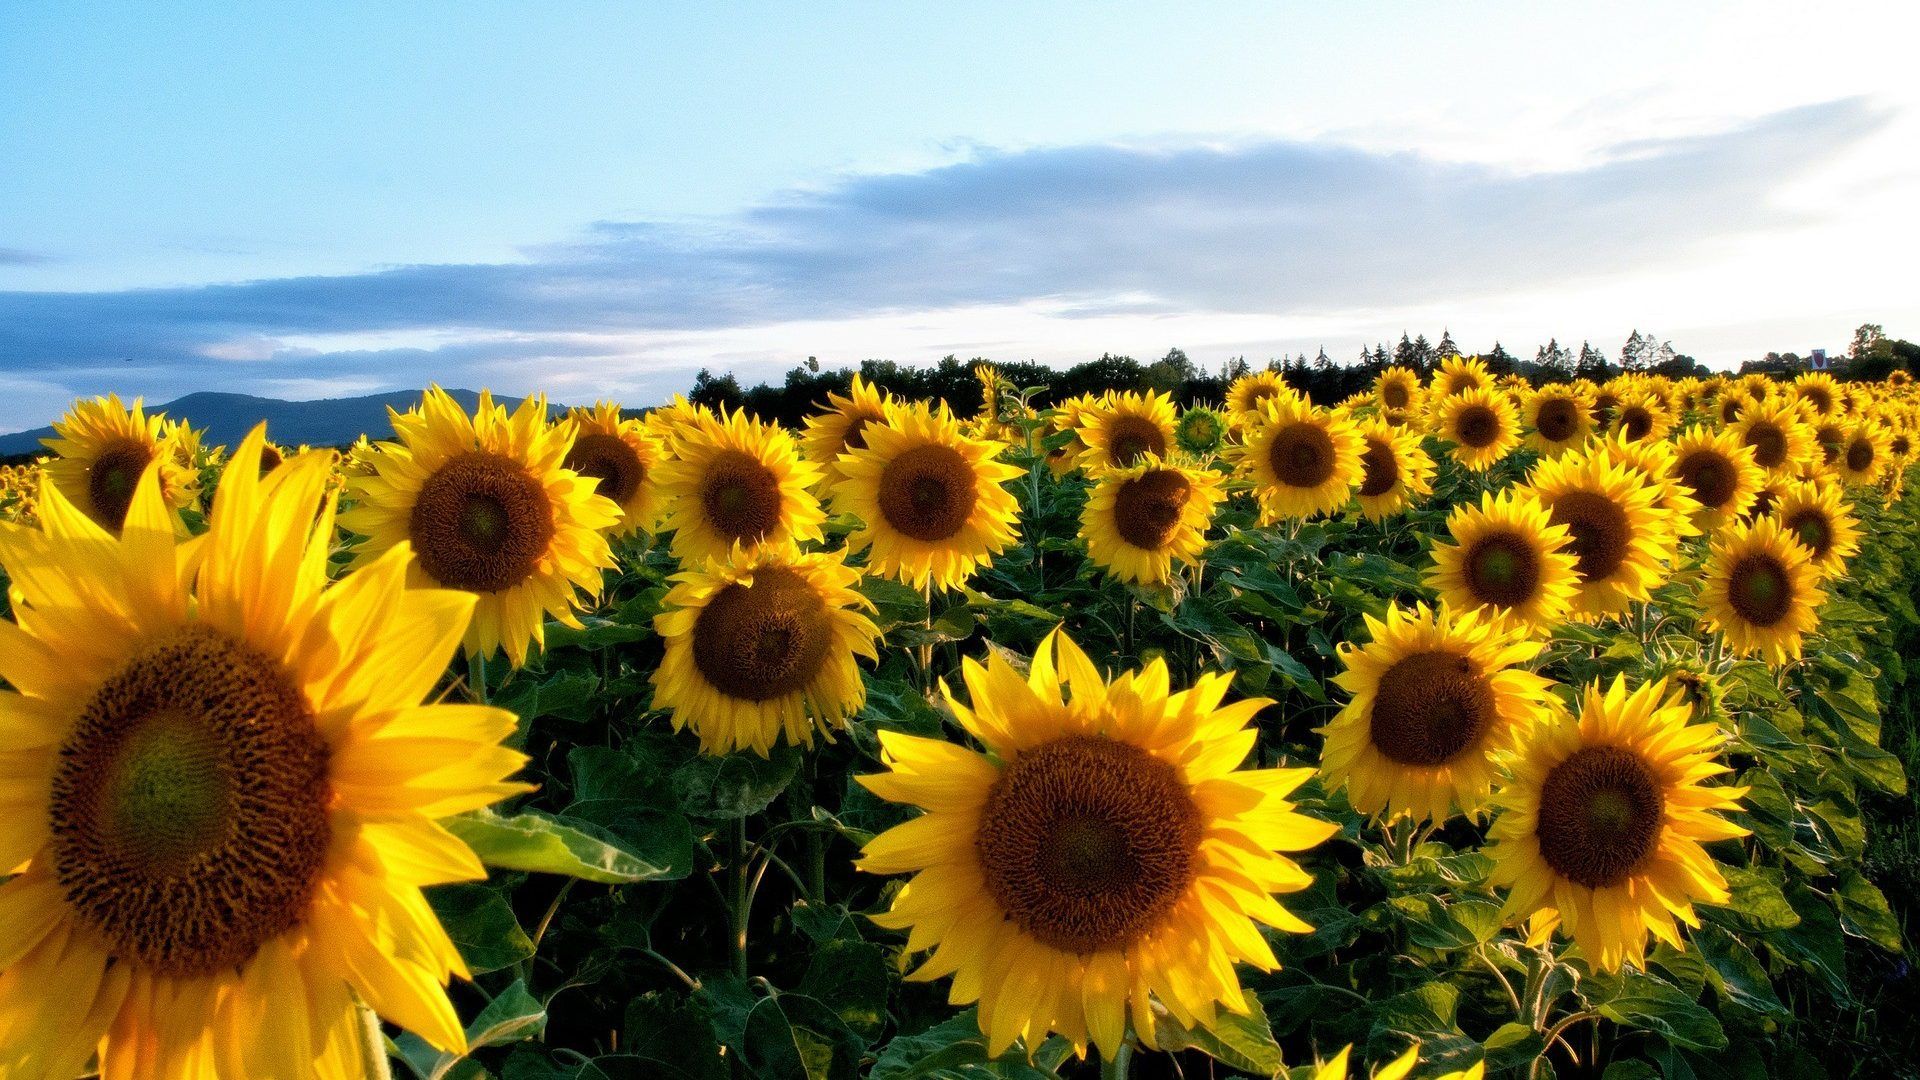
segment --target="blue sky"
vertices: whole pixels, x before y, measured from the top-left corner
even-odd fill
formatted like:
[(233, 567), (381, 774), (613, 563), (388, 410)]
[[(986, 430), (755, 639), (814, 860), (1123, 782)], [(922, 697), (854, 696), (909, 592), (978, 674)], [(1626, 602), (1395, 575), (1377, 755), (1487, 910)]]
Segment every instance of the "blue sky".
[(1111, 350), (1150, 357), (1178, 344), (1203, 363), (1318, 349), (1349, 357), (1364, 343), (1448, 326), (1466, 347), (1590, 338), (1612, 350), (1635, 327), (1720, 365), (1776, 348), (1838, 347), (1868, 318), (1912, 337), (1920, 312), (1909, 257), (1920, 237), (1920, 98), (1901, 51), (1920, 28), (1908, 5), (1215, 4), (1090, 4), (654, 5), (382, 4), (118, 5), (13, 1), (0, 7), (0, 431), (40, 425), (77, 394), (117, 390), (160, 400), (210, 386), (301, 398), (442, 383), (653, 403), (707, 366), (772, 377), (800, 359), (928, 361), (948, 352), (1069, 362)]

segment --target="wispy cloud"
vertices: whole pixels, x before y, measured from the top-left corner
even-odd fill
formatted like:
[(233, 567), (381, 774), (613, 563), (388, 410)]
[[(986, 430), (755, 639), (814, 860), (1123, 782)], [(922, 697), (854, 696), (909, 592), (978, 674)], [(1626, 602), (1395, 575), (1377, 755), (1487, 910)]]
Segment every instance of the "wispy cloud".
[(53, 261), (51, 257), (34, 252), (16, 248), (0, 247), (0, 266), (28, 266), (45, 264)]
[(318, 377), (334, 385), (399, 385), (433, 378), (460, 383), (509, 361), (587, 359), (644, 367), (648, 358), (611, 343), (625, 335), (700, 332), (789, 321), (871, 317), (966, 306), (1046, 303), (1066, 317), (1165, 312), (1309, 313), (1334, 308), (1424, 304), (1619, 271), (1726, 237), (1794, 223), (1770, 196), (1800, 170), (1868, 136), (1887, 116), (1852, 98), (1780, 112), (1719, 133), (1621, 144), (1578, 170), (1525, 173), (1320, 142), (1278, 141), (1178, 148), (1097, 145), (975, 154), (969, 160), (921, 172), (853, 177), (821, 189), (790, 193), (727, 219), (693, 223), (601, 222), (576, 241), (533, 249), (517, 264), (408, 266), (361, 274), (101, 293), (0, 293), (0, 356), (11, 370), (86, 391), (122, 384), (137, 368), (154, 394), (219, 384), (253, 388)]

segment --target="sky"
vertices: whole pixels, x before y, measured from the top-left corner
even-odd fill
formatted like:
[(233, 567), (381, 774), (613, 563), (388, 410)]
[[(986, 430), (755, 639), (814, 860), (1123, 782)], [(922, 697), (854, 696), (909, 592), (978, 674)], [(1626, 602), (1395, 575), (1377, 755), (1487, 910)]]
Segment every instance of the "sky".
[(1920, 5), (1823, 3), (880, 4), (96, 3), (2, 0), (0, 41), (0, 432), (44, 425), (77, 396), (114, 391), (158, 401), (209, 388), (304, 400), (439, 384), (651, 405), (686, 387), (699, 367), (774, 380), (795, 363), (930, 362), (948, 353), (1068, 364), (1109, 352), (1153, 359), (1176, 345), (1204, 366), (1326, 349), (1340, 361), (1405, 331), (1530, 354), (1550, 337), (1613, 351), (1636, 328), (1721, 368), (1774, 350), (1843, 349), (1862, 321), (1920, 334), (1920, 83), (1909, 76)]

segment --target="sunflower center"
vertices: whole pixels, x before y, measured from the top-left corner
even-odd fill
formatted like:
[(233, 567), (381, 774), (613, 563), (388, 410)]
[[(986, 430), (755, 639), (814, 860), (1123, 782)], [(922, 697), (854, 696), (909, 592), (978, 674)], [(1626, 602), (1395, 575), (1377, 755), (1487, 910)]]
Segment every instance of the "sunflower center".
[(930, 444), (910, 449), (892, 459), (881, 473), (878, 502), (883, 515), (895, 530), (919, 541), (931, 543), (945, 540), (960, 532), (970, 518), (977, 499), (975, 469), (961, 453), (949, 446)]
[(1541, 437), (1549, 442), (1558, 443), (1570, 439), (1578, 430), (1579, 419), (1577, 402), (1566, 398), (1551, 398), (1541, 403), (1535, 419), (1535, 427)]
[(1182, 420), (1182, 431), (1187, 443), (1196, 448), (1210, 448), (1217, 442), (1220, 434), (1217, 422), (1212, 415), (1204, 413), (1193, 413)]
[(1401, 765), (1432, 767), (1444, 764), (1466, 750), (1478, 746), (1496, 716), (1492, 690), (1465, 656), (1445, 652), (1413, 654), (1398, 661), (1382, 675), (1369, 719), (1371, 740), (1382, 754)]
[(1609, 392), (1600, 392), (1594, 399), (1590, 407), (1590, 415), (1595, 423), (1604, 423), (1619, 404), (1618, 396)]
[(1734, 423), (1738, 418), (1742, 402), (1736, 398), (1730, 398), (1722, 401), (1720, 407), (1720, 415), (1723, 423), (1730, 424)]
[(1178, 528), (1191, 491), (1191, 485), (1185, 476), (1177, 470), (1156, 470), (1129, 480), (1121, 485), (1115, 496), (1114, 513), (1115, 528), (1123, 540), (1134, 547), (1157, 552), (1166, 545)]
[(1381, 392), (1382, 403), (1389, 408), (1404, 408), (1410, 404), (1411, 396), (1408, 387), (1400, 381), (1391, 381), (1383, 384)]
[(1695, 499), (1708, 509), (1724, 508), (1734, 497), (1738, 482), (1738, 474), (1734, 465), (1722, 454), (1714, 450), (1704, 449), (1691, 452), (1677, 464), (1676, 471), (1680, 478), (1691, 490)]
[(268, 443), (262, 446), (260, 457), (260, 474), (265, 475), (283, 463), (284, 459), (280, 451)]
[(623, 507), (641, 487), (647, 476), (646, 465), (634, 448), (618, 436), (604, 432), (592, 432), (576, 439), (565, 460), (565, 467), (582, 476), (598, 481), (597, 493)]
[(140, 478), (153, 458), (153, 451), (145, 442), (121, 437), (115, 440), (95, 459), (88, 476), (88, 491), (92, 517), (97, 522), (111, 529), (119, 529), (124, 522)]
[(1857, 439), (1848, 445), (1845, 458), (1847, 467), (1852, 472), (1864, 472), (1873, 465), (1875, 455), (1872, 443), (1865, 439)]
[(1335, 446), (1329, 433), (1313, 423), (1293, 423), (1275, 432), (1268, 453), (1269, 462), (1276, 476), (1283, 485), (1300, 488), (1315, 488), (1325, 483), (1333, 476), (1335, 468)]
[(1570, 536), (1570, 550), (1577, 558), (1576, 570), (1585, 582), (1603, 581), (1616, 572), (1625, 560), (1632, 533), (1631, 523), (1625, 511), (1613, 500), (1599, 493), (1588, 491), (1571, 491), (1556, 497), (1551, 506), (1550, 516), (1553, 523), (1567, 526)]
[(1760, 627), (1771, 626), (1784, 618), (1791, 609), (1794, 595), (1787, 569), (1777, 557), (1766, 553), (1754, 553), (1744, 557), (1735, 564), (1729, 577), (1728, 600), (1731, 607), (1747, 622)]
[(1905, 434), (1895, 434), (1890, 443), (1890, 450), (1896, 457), (1905, 457), (1911, 452), (1912, 446), (1911, 439)]
[(1194, 857), (1203, 831), (1200, 812), (1173, 767), (1133, 745), (1102, 737), (1076, 734), (1025, 751), (1005, 767), (988, 795), (974, 845), (988, 890), (1004, 912), (1029, 935), (1055, 948), (1080, 955), (1124, 947), (1159, 925), (1192, 881)]
[(1803, 396), (1813, 407), (1818, 414), (1825, 415), (1833, 410), (1834, 402), (1832, 397), (1824, 387), (1810, 386), (1805, 388)]
[(190, 627), (157, 641), (108, 678), (83, 709), (60, 753), (51, 785), (50, 828), (54, 873), (76, 913), (111, 944), (116, 955), (170, 976), (195, 977), (242, 965), (267, 940), (299, 924), (312, 897), (331, 839), (325, 748), (305, 699), (278, 663), (205, 627)]
[(1823, 425), (1816, 429), (1817, 440), (1822, 450), (1825, 463), (1831, 464), (1840, 457), (1844, 435), (1836, 425)]
[(1508, 533), (1495, 533), (1479, 539), (1468, 551), (1464, 560), (1464, 576), (1469, 591), (1480, 602), (1501, 607), (1515, 607), (1529, 600), (1538, 588), (1540, 571), (1538, 557), (1524, 538)]
[(1501, 432), (1500, 418), (1492, 408), (1481, 404), (1466, 405), (1460, 412), (1456, 422), (1456, 431), (1460, 442), (1467, 447), (1477, 449), (1489, 446), (1497, 440)]
[(871, 422), (877, 422), (884, 418), (876, 414), (862, 414), (852, 416), (851, 422), (842, 435), (842, 451), (863, 449), (867, 446), (863, 430)]
[(1553, 769), (1542, 784), (1537, 830), (1542, 856), (1560, 876), (1590, 888), (1603, 888), (1624, 882), (1655, 848), (1664, 820), (1665, 800), (1657, 777), (1639, 754), (1620, 746), (1583, 747)]
[(753, 545), (774, 531), (780, 522), (783, 501), (778, 477), (759, 459), (743, 451), (727, 450), (715, 456), (708, 465), (701, 489), (701, 498), (705, 519), (724, 541)]
[(543, 487), (521, 464), (503, 455), (473, 451), (450, 460), (425, 481), (410, 516), (410, 535), (422, 568), (440, 585), (476, 592), (496, 592), (518, 585), (535, 571), (555, 532), (551, 504)]
[(827, 609), (819, 593), (799, 574), (788, 568), (772, 566), (755, 570), (752, 584), (732, 583), (718, 593), (700, 613), (693, 630), (693, 661), (708, 682), (729, 697), (755, 702), (774, 699), (808, 687), (825, 662), (833, 639)]
[(1824, 556), (1832, 543), (1832, 533), (1826, 514), (1817, 507), (1805, 507), (1792, 514), (1783, 524), (1818, 558)]
[(1638, 441), (1644, 439), (1652, 430), (1654, 419), (1652, 412), (1644, 406), (1632, 405), (1622, 411), (1619, 424), (1629, 440)]
[(1390, 443), (1368, 435), (1366, 448), (1362, 455), (1364, 475), (1358, 494), (1364, 497), (1377, 497), (1390, 492), (1400, 481), (1400, 465)]
[(1109, 439), (1109, 456), (1113, 465), (1127, 467), (1138, 463), (1140, 459), (1148, 454), (1164, 457), (1167, 449), (1164, 432), (1156, 425), (1142, 417), (1127, 415), (1114, 418)]
[(1771, 513), (1778, 499), (1777, 491), (1770, 487), (1763, 487), (1755, 496), (1745, 515), (1748, 520), (1757, 520)]
[(1788, 451), (1788, 442), (1785, 431), (1778, 425), (1770, 421), (1760, 420), (1751, 425), (1746, 432), (1744, 442), (1754, 450), (1756, 462), (1765, 468), (1773, 469), (1785, 463)]

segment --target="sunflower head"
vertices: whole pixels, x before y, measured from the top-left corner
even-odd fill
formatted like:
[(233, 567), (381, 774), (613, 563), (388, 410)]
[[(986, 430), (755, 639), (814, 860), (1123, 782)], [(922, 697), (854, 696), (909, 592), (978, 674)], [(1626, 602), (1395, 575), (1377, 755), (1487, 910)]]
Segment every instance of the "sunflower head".
[(1624, 393), (1612, 411), (1611, 430), (1628, 442), (1656, 441), (1664, 438), (1674, 423), (1670, 408), (1663, 396), (1648, 387)]
[(1406, 368), (1388, 367), (1376, 377), (1371, 390), (1371, 396), (1383, 410), (1414, 410), (1419, 406), (1422, 393), (1421, 379), (1417, 373)]
[(1496, 388), (1488, 387), (1463, 390), (1443, 397), (1435, 405), (1436, 435), (1453, 444), (1450, 454), (1463, 467), (1476, 472), (1484, 472), (1503, 459), (1520, 443), (1518, 412), (1510, 395)]
[(1806, 407), (1810, 416), (1819, 421), (1842, 415), (1843, 411), (1844, 392), (1833, 376), (1825, 372), (1806, 372), (1796, 378), (1791, 388), (1794, 397)]
[(1088, 448), (1082, 453), (1081, 464), (1090, 474), (1102, 469), (1131, 467), (1147, 456), (1165, 458), (1174, 446), (1176, 435), (1175, 412), (1171, 397), (1159, 391), (1111, 393), (1096, 408), (1083, 415), (1083, 424), (1078, 430), (1079, 438)]
[(1569, 530), (1568, 551), (1575, 557), (1578, 588), (1573, 600), (1573, 613), (1586, 620), (1624, 613), (1632, 603), (1646, 601), (1662, 576), (1662, 565), (1672, 559), (1674, 542), (1667, 513), (1659, 506), (1657, 491), (1605, 453), (1571, 455), (1541, 462), (1530, 479), (1533, 492), (1548, 509), (1550, 521)]
[(1431, 492), (1435, 466), (1415, 433), (1377, 419), (1360, 428), (1364, 443), (1362, 458), (1362, 478), (1355, 495), (1361, 515), (1371, 520), (1381, 520), (1406, 510)]
[(785, 548), (809, 540), (819, 540), (825, 515), (812, 491), (821, 477), (818, 467), (801, 458), (791, 434), (779, 427), (738, 413), (701, 416), (683, 427), (673, 444), (674, 454), (657, 472), (667, 508), (663, 528), (674, 530), (672, 550), (685, 566), (732, 558), (733, 549)]
[(41, 441), (52, 454), (42, 462), (47, 486), (56, 488), (93, 521), (111, 531), (118, 530), (126, 517), (136, 486), (149, 465), (156, 464), (163, 499), (174, 513), (198, 503), (200, 487), (194, 460), (199, 436), (185, 425), (169, 423), (163, 414), (147, 415), (139, 398), (127, 407), (115, 394), (77, 402), (53, 426), (54, 436)]
[(1257, 417), (1269, 400), (1276, 398), (1296, 398), (1300, 396), (1298, 391), (1287, 385), (1279, 372), (1262, 368), (1240, 376), (1229, 387), (1225, 402), (1227, 415), (1236, 427), (1242, 427)]
[(825, 410), (807, 418), (801, 437), (801, 446), (806, 459), (820, 469), (822, 493), (830, 492), (832, 486), (841, 479), (836, 462), (841, 454), (864, 447), (866, 426), (885, 424), (891, 395), (868, 382), (860, 374), (854, 374), (848, 395), (829, 392)]
[(1573, 939), (1586, 959), (1599, 970), (1613, 971), (1625, 964), (1643, 966), (1649, 936), (1684, 949), (1678, 925), (1698, 926), (1694, 903), (1726, 903), (1730, 897), (1725, 879), (1701, 845), (1747, 834), (1714, 812), (1738, 809), (1746, 788), (1709, 787), (1700, 782), (1730, 771), (1714, 759), (1723, 737), (1714, 724), (1689, 724), (1691, 712), (1664, 678), (1630, 692), (1618, 677), (1608, 689), (1592, 684), (1584, 694), (1578, 719), (1543, 725), (1528, 732), (1511, 761), (1512, 778), (1494, 799), (1500, 811), (1489, 833), (1494, 882), (1510, 890), (1504, 909), (1509, 917), (1529, 917), (1533, 944), (1545, 944), (1557, 928)]
[(1080, 532), (1092, 562), (1120, 580), (1137, 584), (1165, 584), (1171, 577), (1175, 562), (1190, 563), (1199, 558), (1206, 548), (1205, 535), (1224, 493), (1221, 475), (1209, 469), (1197, 469), (1149, 457), (1133, 467), (1103, 472), (1096, 478), (1081, 516)]
[(1463, 504), (1455, 508), (1447, 520), (1453, 543), (1437, 542), (1432, 549), (1433, 561), (1426, 582), (1454, 612), (1471, 612), (1486, 608), (1487, 620), (1508, 619), (1536, 633), (1546, 632), (1566, 618), (1578, 589), (1577, 558), (1572, 552), (1570, 530), (1552, 522), (1549, 510), (1531, 490), (1509, 488), (1498, 495), (1484, 493), (1480, 505)]
[(1208, 406), (1197, 405), (1188, 408), (1181, 413), (1176, 427), (1175, 441), (1178, 448), (1188, 454), (1203, 458), (1221, 453), (1225, 448), (1229, 431), (1229, 424), (1224, 414)]
[(1544, 456), (1553, 457), (1584, 446), (1595, 430), (1588, 394), (1574, 384), (1549, 384), (1525, 396), (1525, 418), (1528, 429), (1527, 445)]
[(655, 529), (664, 505), (656, 474), (665, 457), (656, 437), (642, 420), (623, 417), (619, 404), (601, 400), (592, 409), (576, 408), (567, 417), (573, 428), (573, 441), (563, 464), (582, 477), (598, 482), (596, 492), (619, 506), (622, 515), (610, 529), (610, 535), (621, 536)]
[(925, 807), (926, 813), (871, 840), (859, 866), (872, 873), (914, 875), (877, 923), (909, 931), (908, 950), (933, 952), (909, 980), (954, 976), (951, 1002), (977, 1001), (990, 1052), (997, 1055), (1023, 1036), (1033, 1046), (1051, 1030), (1111, 1054), (1131, 1028), (1147, 1046), (1155, 1046), (1156, 1015), (1170, 1015), (1184, 1025), (1211, 1026), (1220, 1008), (1240, 1013), (1250, 1006), (1232, 970), (1236, 960), (1271, 970), (1278, 962), (1254, 923), (1290, 932), (1308, 929), (1270, 895), (1305, 888), (1313, 878), (1283, 853), (1308, 849), (1334, 833), (1334, 826), (1299, 815), (1286, 797), (1312, 774), (1309, 769), (1237, 770), (1256, 740), (1249, 723), (1266, 701), (1223, 703), (1229, 679), (1205, 674), (1192, 689), (1173, 694), (1161, 660), (1107, 682), (1082, 651), (1057, 630), (1043, 641), (1025, 676), (998, 654), (986, 665), (962, 661), (971, 707), (948, 697), (954, 716), (983, 752), (937, 740), (884, 731), (881, 736), (886, 771), (859, 781), (882, 799)]
[(1838, 576), (1844, 573), (1846, 561), (1859, 551), (1861, 534), (1842, 487), (1834, 481), (1817, 479), (1785, 483), (1773, 513), (1784, 532), (1801, 543), (1808, 551), (1814, 564), (1823, 575)]
[(1710, 530), (1722, 522), (1743, 514), (1764, 483), (1766, 474), (1754, 460), (1753, 449), (1741, 442), (1735, 433), (1727, 429), (1714, 429), (1704, 425), (1693, 425), (1673, 443), (1672, 473), (1698, 508), (1694, 522), (1704, 530)]
[(1830, 463), (1848, 485), (1873, 485), (1895, 456), (1892, 452), (1892, 439), (1885, 426), (1876, 419), (1868, 417), (1860, 419), (1844, 427), (1838, 451)]
[(1701, 599), (1707, 627), (1723, 632), (1729, 645), (1740, 655), (1758, 654), (1775, 667), (1800, 656), (1803, 638), (1818, 626), (1818, 609), (1826, 597), (1818, 585), (1820, 574), (1810, 551), (1777, 515), (1750, 523), (1735, 522), (1716, 534), (1707, 561)]
[(1456, 356), (1443, 359), (1434, 374), (1430, 388), (1431, 393), (1441, 398), (1450, 397), (1470, 390), (1494, 388), (1495, 383), (1490, 371), (1478, 357)]
[(1752, 449), (1755, 462), (1773, 476), (1792, 476), (1805, 465), (1815, 462), (1818, 451), (1813, 428), (1806, 423), (1799, 405), (1788, 396), (1777, 395), (1758, 400), (1743, 410), (1733, 429), (1743, 443)]
[(1244, 445), (1240, 449), (1239, 470), (1252, 480), (1265, 524), (1339, 509), (1363, 478), (1365, 442), (1351, 421), (1336, 416), (1297, 397), (1270, 397), (1251, 422)]

